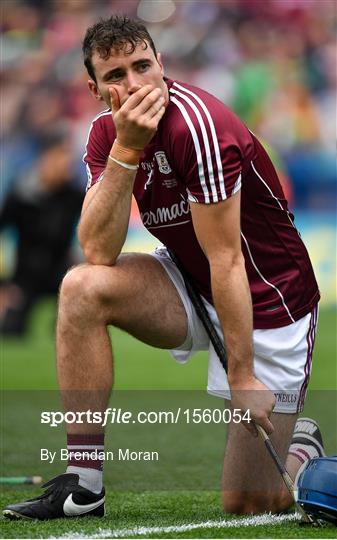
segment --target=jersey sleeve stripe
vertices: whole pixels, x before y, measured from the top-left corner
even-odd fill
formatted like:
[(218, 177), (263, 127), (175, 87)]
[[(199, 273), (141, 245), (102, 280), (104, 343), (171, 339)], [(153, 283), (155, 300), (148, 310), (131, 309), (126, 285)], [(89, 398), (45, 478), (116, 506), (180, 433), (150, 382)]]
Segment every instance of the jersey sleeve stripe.
[(268, 281), (262, 274), (256, 264), (254, 260), (246, 238), (245, 237), (241, 231), (241, 235), (246, 245), (247, 250), (251, 261), (255, 269), (259, 275), (260, 277), (264, 282), (275, 290), (281, 300), (283, 306), (292, 322), (295, 322), (295, 320), (292, 316), (288, 307), (280, 290), (273, 284)]
[(205, 149), (208, 171), (209, 180), (212, 192), (213, 202), (218, 202), (218, 197), (214, 179), (214, 175), (212, 161), (210, 146), (206, 129), (203, 119), (197, 107), (189, 97), (176, 90), (171, 88), (170, 92), (178, 96), (188, 104), (194, 112), (198, 120), (201, 130)]
[(82, 162), (84, 162), (86, 166), (87, 176), (88, 176), (88, 180), (86, 188), (88, 190), (91, 186), (92, 179), (92, 175), (89, 164), (86, 162), (86, 158), (88, 154), (87, 149), (90, 136), (92, 130), (95, 122), (100, 118), (104, 116), (112, 114), (110, 109), (106, 109), (98, 114), (93, 120), (91, 123), (88, 133), (85, 146), (85, 152), (82, 158)]
[(216, 160), (218, 172), (219, 183), (222, 199), (226, 198), (225, 182), (224, 181), (222, 164), (220, 150), (215, 128), (211, 115), (207, 107), (200, 97), (195, 93), (176, 82), (174, 82), (172, 86), (176, 87), (190, 95), (197, 101), (203, 110), (208, 120), (212, 136), (214, 149)]
[[(88, 191), (91, 186), (92, 180), (92, 176), (90, 168), (88, 164), (89, 163), (85, 163), (87, 175), (88, 179), (86, 187), (86, 191)], [(83, 156), (83, 160), (84, 162), (84, 157), (86, 156)]]
[(242, 177), (241, 172), (235, 183), (232, 190), (231, 194), (232, 196), (236, 193), (241, 189), (241, 183)]
[(197, 134), (194, 126), (186, 109), (182, 103), (178, 101), (175, 97), (171, 97), (171, 101), (178, 107), (184, 118), (190, 130), (194, 144), (197, 159), (199, 175), (200, 180), (205, 200), (205, 204), (210, 202), (209, 198), (209, 194), (205, 179), (205, 175), (201, 151), (199, 142)]
[(193, 195), (191, 193), (187, 187), (186, 190), (188, 195), (188, 199), (190, 202), (194, 202), (196, 203), (198, 202), (197, 198)]

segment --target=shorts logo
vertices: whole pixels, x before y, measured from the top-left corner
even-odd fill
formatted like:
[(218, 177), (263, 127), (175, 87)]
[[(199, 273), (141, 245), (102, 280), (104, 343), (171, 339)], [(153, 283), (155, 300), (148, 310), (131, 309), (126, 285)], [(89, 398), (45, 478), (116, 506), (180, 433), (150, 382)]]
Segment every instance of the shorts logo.
[(298, 399), (298, 394), (294, 393), (290, 393), (274, 392), (276, 399), (278, 403), (286, 403), (290, 404), (292, 403), (296, 403)]
[(159, 151), (155, 153), (155, 157), (159, 167), (159, 171), (164, 174), (168, 174), (173, 171), (172, 170), (168, 162), (165, 152), (161, 151)]

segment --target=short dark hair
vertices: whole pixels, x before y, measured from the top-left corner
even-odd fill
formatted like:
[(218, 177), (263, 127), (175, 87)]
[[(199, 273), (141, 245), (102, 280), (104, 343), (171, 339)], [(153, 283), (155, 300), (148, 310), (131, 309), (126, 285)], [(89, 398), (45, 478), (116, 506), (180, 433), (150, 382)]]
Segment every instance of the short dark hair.
[(112, 49), (117, 50), (125, 49), (127, 54), (132, 54), (137, 46), (142, 43), (145, 49), (150, 46), (156, 56), (156, 49), (153, 41), (145, 26), (137, 21), (124, 16), (115, 15), (107, 19), (101, 19), (92, 26), (87, 29), (83, 42), (82, 48), (84, 59), (84, 64), (90, 77), (96, 82), (96, 78), (92, 63), (92, 55), (96, 50), (101, 58), (106, 59), (110, 56)]

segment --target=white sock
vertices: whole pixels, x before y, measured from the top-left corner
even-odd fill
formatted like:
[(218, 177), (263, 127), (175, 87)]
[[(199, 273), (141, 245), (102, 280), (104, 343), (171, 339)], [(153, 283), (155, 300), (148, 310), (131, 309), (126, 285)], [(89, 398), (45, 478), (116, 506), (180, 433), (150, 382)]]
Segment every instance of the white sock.
[(91, 491), (96, 494), (100, 493), (102, 491), (103, 483), (103, 475), (102, 471), (92, 468), (78, 467), (71, 465), (66, 468), (66, 473), (79, 474), (79, 485)]
[(301, 463), (302, 464), (309, 460), (319, 456), (320, 455), (317, 448), (314, 446), (310, 444), (304, 444), (295, 442), (291, 444), (289, 449), (288, 454), (295, 456)]

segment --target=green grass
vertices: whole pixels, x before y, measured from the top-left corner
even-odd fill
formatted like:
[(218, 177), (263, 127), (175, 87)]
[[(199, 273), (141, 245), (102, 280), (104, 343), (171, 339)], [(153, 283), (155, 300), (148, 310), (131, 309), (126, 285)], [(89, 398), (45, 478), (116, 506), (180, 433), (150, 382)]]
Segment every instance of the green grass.
[[(77, 533), (89, 537), (100, 532), (109, 530), (129, 530), (138, 527), (167, 527), (173, 525), (178, 526), (190, 523), (202, 523), (208, 521), (221, 521), (226, 519), (221, 510), (219, 492), (181, 492), (169, 493), (164, 491), (152, 492), (146, 492), (138, 494), (130, 492), (109, 492), (107, 497), (108, 516), (103, 519), (93, 518), (77, 518), (70, 520), (58, 520), (51, 522), (1, 522), (2, 533), (4, 538), (46, 538)], [(286, 522), (279, 525), (257, 526), (244, 526), (235, 528), (215, 527), (194, 529), (190, 531), (179, 532), (175, 531), (163, 533), (156, 532), (144, 535), (130, 535), (130, 537), (167, 538), (335, 538), (336, 529), (331, 526), (319, 529)], [(32, 496), (37, 490), (16, 490), (15, 494), (7, 488), (3, 496), (3, 503), (7, 504), (17, 500), (18, 495), (23, 499)], [(228, 521), (236, 518), (227, 516)]]
[[(1, 536), (5, 538), (34, 538), (77, 534), (91, 536), (101, 530), (129, 530), (138, 527), (162, 527), (234, 519), (222, 513), (219, 483), (222, 462), (224, 434), (219, 426), (196, 426), (187, 430), (183, 424), (175, 426), (110, 426), (107, 432), (107, 448), (128, 446), (158, 448), (165, 459), (160, 467), (152, 463), (115, 463), (106, 465), (107, 517), (102, 520), (85, 518), (42, 523), (1, 521)], [(46, 479), (60, 473), (59, 464), (48, 465), (41, 463), (36, 451), (41, 444), (54, 450), (64, 445), (63, 428), (51, 428), (41, 425), (39, 415), (41, 410), (58, 410), (59, 400), (55, 375), (53, 334), (54, 312), (52, 302), (45, 302), (35, 311), (29, 334), (23, 341), (3, 340), (1, 352), (2, 410), (2, 475), (42, 474)], [(174, 409), (178, 403), (185, 407), (218, 407), (219, 399), (208, 396), (204, 390), (207, 373), (206, 354), (199, 354), (187, 365), (177, 365), (165, 351), (159, 351), (141, 344), (120, 331), (112, 330), (112, 339), (116, 362), (116, 388), (121, 391), (113, 394), (113, 405), (118, 404), (124, 409), (140, 409), (159, 410), (164, 400), (167, 410)], [(328, 453), (336, 453), (336, 429), (331, 430), (331, 412), (336, 401), (336, 313), (331, 310), (322, 310), (315, 352), (315, 359), (306, 412), (320, 418), (326, 439)], [(336, 529), (329, 527), (317, 530), (289, 522), (281, 524), (227, 528), (209, 527), (180, 532), (146, 534), (146, 537), (170, 538), (334, 538)], [(40, 494), (40, 489), (21, 486), (2, 486), (1, 507)]]

